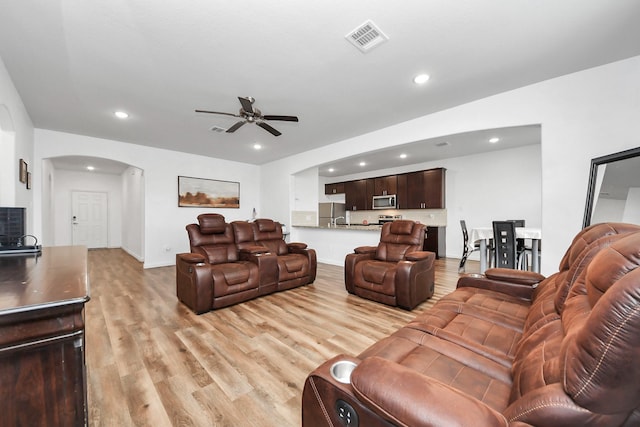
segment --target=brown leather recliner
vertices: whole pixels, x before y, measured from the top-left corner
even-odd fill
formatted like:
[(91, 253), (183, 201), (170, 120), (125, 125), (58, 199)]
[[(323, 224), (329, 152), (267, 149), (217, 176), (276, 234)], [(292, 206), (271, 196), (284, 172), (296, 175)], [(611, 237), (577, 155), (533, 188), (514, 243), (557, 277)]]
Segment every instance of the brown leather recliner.
[(364, 298), (405, 309), (410, 310), (433, 295), (435, 278), (434, 269), (435, 253), (422, 251), (425, 235), (426, 226), (409, 220), (398, 220), (383, 225), (381, 232), (380, 244), (376, 247), (366, 246), (356, 248), (353, 254), (348, 254), (345, 259), (345, 286), (348, 292)]
[(177, 295), (180, 301), (199, 314), (214, 309), (227, 306), (259, 296), (260, 273), (257, 264), (246, 260), (240, 260), (235, 241), (232, 226), (226, 223), (224, 216), (217, 214), (203, 214), (198, 216), (198, 224), (189, 224), (186, 228), (189, 236), (191, 253), (185, 254), (176, 254), (176, 273)]
[(314, 282), (316, 277), (317, 261), (315, 250), (307, 248), (305, 243), (287, 243), (283, 240), (282, 225), (270, 219), (258, 219), (251, 223), (239, 221), (233, 222), (236, 241), (241, 250), (258, 247), (264, 247), (268, 249), (268, 253), (276, 256), (277, 270), (277, 290), (285, 290)]

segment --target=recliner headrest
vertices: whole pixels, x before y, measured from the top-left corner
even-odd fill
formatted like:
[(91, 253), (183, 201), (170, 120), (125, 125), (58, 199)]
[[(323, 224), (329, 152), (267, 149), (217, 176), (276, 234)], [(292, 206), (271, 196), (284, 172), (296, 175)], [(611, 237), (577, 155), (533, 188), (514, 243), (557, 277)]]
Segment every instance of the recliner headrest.
[(271, 232), (276, 231), (276, 224), (273, 220), (269, 219), (258, 219), (254, 222), (256, 222), (258, 226), (258, 230), (261, 232)]
[(226, 224), (224, 216), (219, 214), (202, 214), (197, 217), (199, 224), (201, 233), (206, 234), (221, 234), (225, 232), (226, 228)]
[(391, 223), (390, 230), (391, 233), (394, 234), (408, 235), (412, 234), (413, 227), (414, 225), (414, 221), (406, 220), (396, 220)]

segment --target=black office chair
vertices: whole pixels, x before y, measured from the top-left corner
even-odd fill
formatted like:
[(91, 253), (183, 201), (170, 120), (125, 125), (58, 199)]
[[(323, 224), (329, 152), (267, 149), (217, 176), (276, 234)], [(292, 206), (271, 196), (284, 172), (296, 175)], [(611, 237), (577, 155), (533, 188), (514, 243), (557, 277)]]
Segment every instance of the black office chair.
[(462, 230), (463, 238), (463, 252), (459, 266), (459, 273), (465, 272), (465, 265), (469, 255), (473, 252), (480, 250), (480, 242), (474, 242), (473, 246), (469, 246), (469, 237), (467, 228), (465, 220), (460, 220)]
[(516, 261), (517, 257), (516, 249), (517, 247), (515, 233), (515, 223), (512, 221), (493, 221), (494, 247), (494, 251), (495, 267), (500, 268), (506, 268), (515, 269), (517, 265)]

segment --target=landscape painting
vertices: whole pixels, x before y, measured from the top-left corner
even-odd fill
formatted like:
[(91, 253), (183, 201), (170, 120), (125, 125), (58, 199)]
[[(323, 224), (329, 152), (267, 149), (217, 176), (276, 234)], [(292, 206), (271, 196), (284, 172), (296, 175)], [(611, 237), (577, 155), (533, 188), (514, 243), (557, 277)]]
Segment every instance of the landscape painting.
[(208, 179), (178, 176), (178, 207), (191, 207), (226, 208), (239, 208), (239, 182), (234, 182)]

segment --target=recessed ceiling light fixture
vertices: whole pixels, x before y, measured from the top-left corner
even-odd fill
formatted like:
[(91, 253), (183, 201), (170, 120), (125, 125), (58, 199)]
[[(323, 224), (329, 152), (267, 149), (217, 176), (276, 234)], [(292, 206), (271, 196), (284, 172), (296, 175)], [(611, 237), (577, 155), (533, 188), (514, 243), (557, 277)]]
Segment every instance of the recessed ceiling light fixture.
[(328, 172), (333, 172), (336, 170), (334, 168), (330, 168), (329, 167)]
[(367, 164), (363, 161), (359, 163), (359, 166), (363, 167), (364, 166)]
[(423, 74), (420, 74), (414, 77), (413, 82), (420, 85), (426, 83), (430, 78), (431, 77), (427, 74)]
[(114, 114), (117, 118), (124, 119), (128, 118), (129, 116), (129, 114), (123, 111), (116, 111)]
[(95, 169), (95, 167), (93, 166), (87, 166), (86, 169), (90, 171), (96, 170)]
[(403, 159), (407, 158), (407, 154), (403, 153), (398, 156), (402, 159)]
[(256, 150), (260, 150), (262, 148), (261, 144), (257, 143), (256, 142), (253, 146), (254, 149)]
[(492, 143), (496, 143), (500, 141), (501, 140), (497, 137), (493, 137), (489, 139), (489, 142)]

